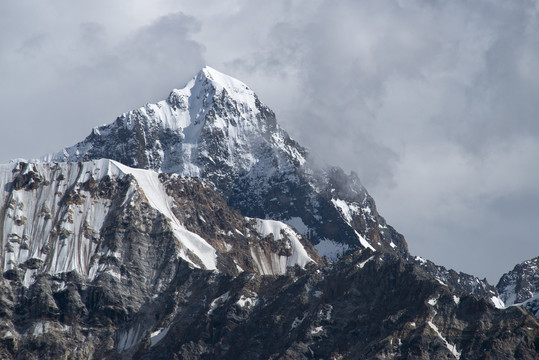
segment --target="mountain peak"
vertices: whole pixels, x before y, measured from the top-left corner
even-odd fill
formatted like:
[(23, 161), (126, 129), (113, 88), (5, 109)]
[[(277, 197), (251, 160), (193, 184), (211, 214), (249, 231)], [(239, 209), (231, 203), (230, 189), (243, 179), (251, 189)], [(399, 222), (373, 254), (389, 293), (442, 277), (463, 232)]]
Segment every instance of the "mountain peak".
[(206, 66), (198, 72), (186, 86), (172, 91), (167, 99), (123, 114), (112, 123), (95, 129), (86, 139), (57, 153), (45, 156), (43, 161), (85, 161), (103, 158), (109, 158), (131, 167), (200, 178), (214, 186), (230, 205), (246, 216), (283, 221), (301, 229), (301, 233), (309, 238), (321, 253), (333, 259), (358, 247), (380, 249), (407, 254), (406, 242), (402, 236), (386, 225), (384, 220), (377, 214), (374, 203), (355, 175), (348, 176), (340, 169), (314, 169), (307, 161), (307, 151), (278, 126), (274, 112), (263, 104), (249, 87), (239, 80)]
[(246, 84), (235, 78), (225, 74), (209, 66), (205, 66), (195, 77), (195, 82), (200, 81), (204, 82), (206, 81), (212, 84), (216, 89), (219, 93), (224, 88), (228, 93), (235, 94), (241, 94), (253, 96), (255, 95), (254, 93)]

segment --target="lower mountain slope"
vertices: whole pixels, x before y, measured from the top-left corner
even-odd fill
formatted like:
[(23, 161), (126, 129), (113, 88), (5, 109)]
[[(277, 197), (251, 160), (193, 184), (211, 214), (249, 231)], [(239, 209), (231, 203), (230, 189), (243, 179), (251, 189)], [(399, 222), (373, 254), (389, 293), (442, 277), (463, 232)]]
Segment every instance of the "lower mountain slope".
[(66, 284), (64, 289), (51, 290), (60, 278), (44, 274), (31, 286), (24, 301), (18, 303), (11, 311), (4, 298), (1, 310), (13, 312), (17, 330), (26, 332), (18, 338), (4, 334), (0, 343), (1, 358), (140, 359), (536, 359), (539, 355), (539, 321), (521, 307), (497, 309), (484, 299), (467, 294), (437, 280), (418, 266), (392, 254), (359, 250), (332, 265), (307, 269), (297, 268), (281, 276), (242, 272), (236, 276), (191, 267), (187, 261), (180, 259), (166, 286), (138, 306), (132, 294), (111, 278), (101, 278), (98, 283), (87, 284), (74, 274), (65, 274), (60, 279)]
[[(178, 304), (179, 310), (159, 333), (167, 332), (153, 342), (150, 334), (149, 342), (138, 349), (135, 358), (150, 359), (182, 358), (187, 359), (461, 359), (536, 359), (539, 354), (539, 321), (521, 308), (497, 309), (484, 299), (466, 294), (438, 281), (419, 267), (391, 254), (363, 250), (346, 257), (332, 266), (314, 272), (290, 274), (280, 278), (240, 277), (233, 280), (221, 279), (227, 284), (213, 294), (205, 304), (185, 308), (180, 298)], [(189, 296), (201, 299), (207, 294), (195, 291)]]

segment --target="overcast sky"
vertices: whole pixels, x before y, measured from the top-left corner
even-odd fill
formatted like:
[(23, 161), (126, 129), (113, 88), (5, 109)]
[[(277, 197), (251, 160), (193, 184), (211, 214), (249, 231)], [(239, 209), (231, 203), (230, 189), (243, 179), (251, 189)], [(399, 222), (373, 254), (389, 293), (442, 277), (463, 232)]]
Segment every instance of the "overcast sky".
[(292, 136), (326, 162), (356, 171), (378, 205), (378, 210), (408, 241), (411, 252), (457, 270), (475, 274), (495, 284), (500, 275), (522, 261), (539, 255), (539, 116), (539, 6), (537, 0), (388, 0), (206, 1), (150, 0), (75, 2), (71, 0), (38, 1), (0, 0), (0, 163), (16, 157), (33, 158), (82, 140), (94, 126), (112, 122), (119, 114), (166, 97), (172, 88), (180, 88), (206, 64), (246, 82), (277, 115), (280, 123)]

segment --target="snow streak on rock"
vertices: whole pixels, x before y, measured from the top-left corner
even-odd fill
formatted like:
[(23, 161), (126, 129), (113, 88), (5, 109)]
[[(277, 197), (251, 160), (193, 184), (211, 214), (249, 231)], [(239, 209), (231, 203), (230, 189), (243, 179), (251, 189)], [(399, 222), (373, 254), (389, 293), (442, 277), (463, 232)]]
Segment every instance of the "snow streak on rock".
[(325, 245), (335, 243), (340, 250), (353, 250), (357, 248), (383, 249), (402, 254), (407, 254), (407, 247), (403, 237), (386, 224), (384, 219), (377, 213), (374, 203), (355, 174), (346, 175), (341, 169), (333, 167), (318, 168), (307, 161), (308, 151), (293, 140), (278, 125), (274, 113), (258, 99), (257, 95), (244, 83), (206, 66), (184, 88), (173, 90), (167, 99), (123, 114), (112, 123), (95, 128), (84, 141), (53, 154), (43, 157), (41, 161), (85, 161), (93, 159), (110, 158), (128, 166), (200, 178), (213, 185), (231, 206), (241, 211), (244, 216), (278, 220), (293, 225), (314, 244), (324, 243), (317, 248), (330, 259), (335, 259), (343, 253)]
[[(58, 274), (74, 271), (92, 281), (105, 272), (119, 280), (122, 276), (117, 266), (108, 265), (123, 262), (121, 249), (111, 249), (103, 237), (110, 212), (123, 211), (141, 201), (147, 204), (162, 216), (178, 244), (176, 255), (194, 266), (216, 271), (218, 252), (200, 235), (187, 229), (172, 211), (174, 201), (165, 188), (157, 173), (151, 170), (135, 169), (111, 160), (103, 159), (81, 163), (17, 163), (0, 166), (0, 204), (1, 266), (5, 277), (21, 277), (24, 285), (29, 288), (39, 273)], [(265, 253), (256, 241), (250, 250), (258, 255), (255, 260), (261, 272), (271, 274), (285, 274), (288, 267), (298, 266), (303, 267), (312, 260), (299, 240), (301, 236), (286, 224), (275, 221), (253, 219), (257, 225), (261, 238), (271, 235), (271, 241), (281, 241), (288, 252), (281, 254), (273, 254), (271, 245)], [(226, 254), (234, 245), (223, 244)], [(243, 242), (248, 242), (250, 238), (244, 238)]]

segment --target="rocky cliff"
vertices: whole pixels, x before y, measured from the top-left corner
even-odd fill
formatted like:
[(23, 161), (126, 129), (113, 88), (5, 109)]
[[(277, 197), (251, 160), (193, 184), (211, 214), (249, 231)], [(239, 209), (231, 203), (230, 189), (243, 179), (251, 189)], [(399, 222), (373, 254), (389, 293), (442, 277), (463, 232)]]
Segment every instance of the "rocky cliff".
[(356, 174), (346, 174), (337, 167), (315, 167), (309, 160), (308, 151), (293, 140), (278, 125), (273, 111), (263, 104), (252, 90), (241, 82), (206, 66), (184, 88), (173, 90), (166, 100), (123, 114), (110, 124), (95, 128), (89, 136), (80, 143), (44, 157), (42, 161), (86, 161), (94, 159), (110, 158), (128, 166), (200, 178), (212, 185), (227, 201), (230, 206), (239, 210), (246, 216), (278, 220), (292, 225), (313, 243), (321, 255), (335, 260), (342, 254), (358, 248), (382, 249), (403, 255), (407, 253), (406, 241), (378, 214), (374, 201), (360, 182)]
[(516, 305), (522, 305), (539, 318), (539, 257), (535, 258), (516, 265), (513, 270), (503, 275), (497, 285), (500, 296), (507, 306)]
[[(536, 311), (537, 261), (526, 262), (504, 276), (496, 288), (471, 275), (455, 272), (408, 253), (405, 238), (387, 224), (356, 174), (347, 174), (337, 167), (314, 167), (305, 148), (296, 143), (277, 125), (275, 116), (245, 84), (207, 67), (182, 89), (172, 91), (167, 99), (121, 115), (115, 122), (94, 129), (84, 141), (36, 161), (20, 161), (0, 166), (0, 262), (2, 269), (0, 288), (0, 359), (441, 359), (535, 359), (539, 357), (539, 321), (527, 310)], [(508, 304), (523, 304), (506, 308), (497, 291)]]

